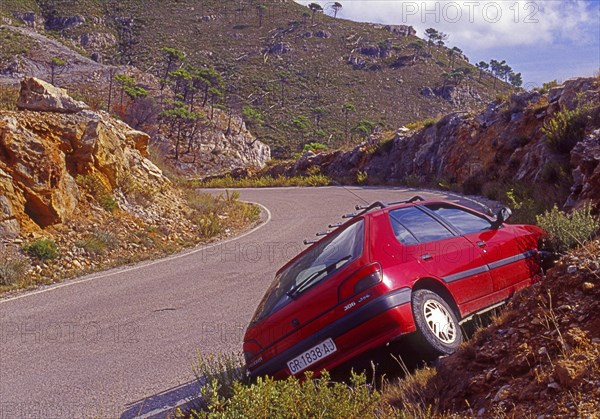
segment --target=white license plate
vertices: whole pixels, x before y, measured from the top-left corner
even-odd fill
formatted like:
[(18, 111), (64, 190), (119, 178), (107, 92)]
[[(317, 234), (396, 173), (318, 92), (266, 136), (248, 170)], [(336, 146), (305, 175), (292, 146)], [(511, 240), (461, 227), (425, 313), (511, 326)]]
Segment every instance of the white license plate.
[(330, 338), (303, 352), (303, 353), (287, 362), (288, 367), (290, 371), (294, 375), (337, 351), (334, 341)]

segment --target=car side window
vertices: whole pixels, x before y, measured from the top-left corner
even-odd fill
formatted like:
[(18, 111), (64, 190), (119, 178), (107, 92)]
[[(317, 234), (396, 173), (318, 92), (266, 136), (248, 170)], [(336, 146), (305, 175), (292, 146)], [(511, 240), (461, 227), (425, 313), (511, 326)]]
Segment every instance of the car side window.
[(485, 218), (459, 208), (450, 205), (437, 204), (426, 206), (438, 216), (446, 221), (457, 229), (463, 235), (484, 231), (492, 228), (492, 223)]
[(409, 245), (420, 243), (424, 243), (453, 237), (453, 234), (439, 222), (421, 210), (415, 207), (408, 207), (395, 210), (388, 212), (393, 231), (397, 238), (402, 244)]

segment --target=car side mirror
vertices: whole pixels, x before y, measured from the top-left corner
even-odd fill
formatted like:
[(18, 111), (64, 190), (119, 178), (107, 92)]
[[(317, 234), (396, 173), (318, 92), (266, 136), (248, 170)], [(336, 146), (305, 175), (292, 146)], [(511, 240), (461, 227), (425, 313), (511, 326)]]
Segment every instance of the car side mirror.
[(494, 228), (498, 228), (512, 216), (512, 211), (507, 207), (502, 207), (497, 211), (496, 216), (496, 220), (494, 223)]

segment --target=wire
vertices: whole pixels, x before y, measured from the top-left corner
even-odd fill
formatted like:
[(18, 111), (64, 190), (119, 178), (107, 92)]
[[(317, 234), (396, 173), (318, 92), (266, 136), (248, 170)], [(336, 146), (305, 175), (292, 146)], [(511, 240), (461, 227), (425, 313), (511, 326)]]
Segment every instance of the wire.
[(351, 194), (364, 202), (364, 203), (369, 204), (369, 201), (368, 201), (352, 191), (345, 186), (342, 188)]

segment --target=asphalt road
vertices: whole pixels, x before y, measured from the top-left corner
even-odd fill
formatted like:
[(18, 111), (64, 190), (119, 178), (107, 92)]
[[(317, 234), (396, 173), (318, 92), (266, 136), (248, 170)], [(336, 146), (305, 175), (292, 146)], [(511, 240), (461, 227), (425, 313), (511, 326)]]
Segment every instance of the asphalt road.
[[(10, 299), (0, 300), (0, 418), (42, 418), (85, 417), (117, 418), (163, 416), (166, 409), (198, 391), (191, 368), (197, 350), (203, 353), (228, 353), (240, 351), (245, 327), (277, 269), (304, 248), (302, 240), (326, 229), (329, 223), (340, 221), (341, 214), (353, 211), (354, 205), (378, 200), (393, 201), (410, 198), (417, 192), (400, 189), (326, 187), (322, 188), (257, 189), (240, 191), (242, 199), (263, 204), (265, 223), (251, 232), (224, 242), (198, 248), (170, 258), (84, 277)], [(423, 192), (419, 195), (462, 201), (457, 197)], [(473, 203), (461, 202), (476, 207)]]

